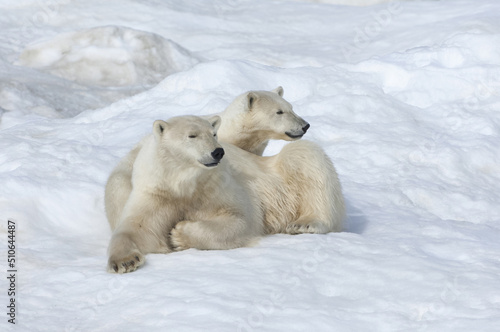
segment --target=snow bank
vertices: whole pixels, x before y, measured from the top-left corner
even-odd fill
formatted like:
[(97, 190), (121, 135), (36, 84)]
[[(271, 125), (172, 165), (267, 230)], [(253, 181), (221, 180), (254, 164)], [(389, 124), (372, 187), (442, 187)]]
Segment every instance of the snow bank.
[(167, 76), (190, 68), (199, 62), (198, 58), (174, 42), (156, 34), (118, 26), (108, 26), (86, 29), (78, 32), (64, 33), (49, 40), (34, 42), (22, 52), (16, 66), (0, 61), (0, 106), (8, 111), (25, 115), (32, 114), (52, 118), (61, 118), (72, 117), (85, 110), (105, 107), (113, 102), (149, 89)]
[(44, 42), (35, 43), (26, 48), (21, 55), (17, 64), (39, 69), (57, 76), (85, 84), (105, 86), (149, 85), (155, 84), (170, 74), (187, 69), (199, 61), (185, 49), (170, 40), (155, 34), (123, 27), (111, 26), (94, 28), (72, 33), (67, 33)]

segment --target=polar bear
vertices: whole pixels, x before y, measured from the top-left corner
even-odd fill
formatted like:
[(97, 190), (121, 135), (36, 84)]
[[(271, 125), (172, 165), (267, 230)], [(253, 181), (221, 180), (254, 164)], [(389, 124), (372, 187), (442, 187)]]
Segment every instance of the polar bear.
[[(139, 150), (135, 149), (136, 158), (134, 164), (132, 179), (133, 188), (125, 205), (123, 213), (112, 235), (109, 247), (108, 271), (120, 273), (133, 271), (143, 264), (147, 253), (166, 253), (171, 251), (172, 246), (178, 250), (187, 248), (210, 249), (229, 249), (249, 244), (252, 240), (263, 234), (262, 215), (257, 199), (250, 189), (245, 178), (240, 175), (240, 171), (231, 167), (224, 156), (224, 151), (216, 138), (216, 133), (220, 123), (220, 117), (215, 116), (207, 120), (192, 116), (183, 116), (164, 121), (158, 120), (153, 123), (153, 133), (143, 139)], [(169, 238), (173, 244), (168, 243)]]
[(311, 233), (324, 233), (341, 230), (345, 211), (343, 196), (336, 171), (331, 161), (317, 144), (306, 141), (293, 142), (284, 147), (277, 155), (269, 157), (258, 156), (227, 143), (219, 143), (216, 138), (216, 131), (221, 119), (217, 115), (207, 120), (192, 116), (183, 116), (164, 121), (157, 120), (153, 126), (153, 133), (142, 140), (133, 166), (132, 189), (120, 219), (113, 233), (109, 248), (108, 272), (131, 272), (144, 263), (144, 256), (148, 253), (166, 253), (190, 248), (207, 249), (229, 249), (249, 244), (263, 234), (286, 233), (290, 234)]
[[(261, 156), (270, 139), (297, 140), (303, 136), (310, 126), (307, 122), (293, 112), (292, 106), (283, 97), (284, 89), (280, 86), (270, 91), (249, 91), (237, 97), (222, 113), (218, 114), (222, 119), (222, 124), (218, 131), (219, 141), (230, 143), (250, 152)], [(142, 147), (142, 141), (128, 153), (119, 163), (112, 172), (107, 182), (105, 190), (105, 200), (106, 214), (112, 230), (114, 229), (132, 189), (132, 184), (131, 180), (135, 159)]]
[(279, 153), (273, 156), (265, 157), (255, 155), (230, 144), (222, 143), (229, 164), (247, 179), (251, 190), (258, 199), (264, 218), (264, 228), (265, 234), (285, 233), (290, 234), (338, 232), (342, 230), (345, 213), (345, 205), (340, 182), (334, 165), (319, 145), (310, 141), (303, 140), (287, 144)]
[(261, 156), (270, 139), (291, 141), (300, 139), (307, 131), (311, 126), (293, 111), (292, 105), (283, 98), (284, 89), (280, 86), (275, 89), (270, 91), (249, 91), (240, 95), (222, 112), (218, 114), (222, 119), (221, 127), (219, 130), (219, 141), (226, 142), (237, 146), (242, 149)]

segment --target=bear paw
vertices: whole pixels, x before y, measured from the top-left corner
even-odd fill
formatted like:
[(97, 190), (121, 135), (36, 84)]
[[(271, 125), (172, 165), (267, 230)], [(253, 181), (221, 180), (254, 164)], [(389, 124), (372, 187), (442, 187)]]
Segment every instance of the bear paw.
[(145, 259), (143, 255), (138, 251), (134, 251), (129, 254), (123, 257), (119, 257), (113, 256), (109, 258), (108, 265), (108, 272), (113, 273), (126, 273), (135, 271), (139, 267), (144, 264)]
[(184, 232), (184, 230), (188, 222), (184, 221), (183, 222), (179, 222), (171, 231), (169, 234), (169, 244), (173, 251), (180, 251), (185, 250), (191, 248), (187, 237)]
[(286, 233), (289, 234), (293, 235), (302, 234), (312, 234), (316, 233), (315, 229), (310, 225), (292, 224), (288, 224), (286, 228)]
[(285, 232), (288, 234), (296, 235), (297, 234), (324, 234), (332, 231), (325, 222), (318, 221), (316, 220), (300, 219), (295, 222), (287, 225)]

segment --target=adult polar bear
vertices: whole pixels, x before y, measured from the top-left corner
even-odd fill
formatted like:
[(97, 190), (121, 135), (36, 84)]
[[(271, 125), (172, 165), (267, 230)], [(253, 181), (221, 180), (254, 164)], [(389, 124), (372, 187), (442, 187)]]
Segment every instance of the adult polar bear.
[(133, 189), (110, 241), (108, 271), (121, 273), (133, 271), (144, 263), (144, 256), (148, 253), (163, 253), (190, 248), (207, 249), (228, 249), (247, 245), (261, 235), (282, 232), (294, 234), (301, 233), (323, 233), (341, 230), (344, 213), (344, 203), (338, 178), (333, 165), (322, 149), (312, 142), (300, 141), (291, 143), (284, 147), (280, 153), (271, 157), (261, 157), (243, 150), (231, 144), (219, 143), (215, 137), (221, 118), (215, 116), (207, 120), (192, 116), (181, 116), (165, 121), (157, 120), (153, 125), (153, 133), (145, 138), (135, 160), (132, 177)]
[[(219, 115), (223, 120), (218, 132), (220, 141), (233, 144), (247, 151), (260, 155), (262, 154), (270, 139), (296, 140), (301, 138), (309, 128), (309, 124), (293, 112), (292, 105), (283, 98), (284, 89), (280, 86), (271, 91), (249, 91), (240, 95)], [(143, 143), (141, 142), (120, 161), (111, 174), (106, 185), (105, 198), (106, 214), (112, 230), (118, 221), (132, 189), (131, 181), (134, 163)]]
[(310, 126), (307, 122), (298, 116), (293, 111), (292, 105), (283, 98), (284, 89), (280, 86), (271, 91), (249, 91), (240, 95), (219, 115), (222, 119), (222, 123), (218, 133), (220, 141), (230, 143), (255, 154), (262, 155), (270, 139), (283, 140), (290, 141), (300, 139), (307, 131)]

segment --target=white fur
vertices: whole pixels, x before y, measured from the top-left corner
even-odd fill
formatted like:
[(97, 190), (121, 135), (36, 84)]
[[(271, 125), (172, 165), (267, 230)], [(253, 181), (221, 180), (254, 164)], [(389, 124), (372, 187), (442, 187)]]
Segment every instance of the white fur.
[(300, 139), (305, 133), (309, 126), (307, 122), (294, 113), (292, 105), (283, 98), (284, 89), (281, 86), (271, 91), (249, 91), (237, 97), (220, 115), (222, 119), (222, 123), (219, 132), (219, 141), (230, 143), (255, 154), (261, 156), (270, 139), (286, 140), (289, 141)]
[(345, 206), (341, 188), (337, 173), (331, 161), (321, 148), (313, 142), (303, 140), (287, 144), (277, 155), (269, 157), (260, 157), (238, 148), (230, 144), (222, 144), (226, 152), (226, 158), (233, 168), (237, 169), (248, 179), (248, 183), (253, 193), (257, 196), (264, 215), (265, 234), (284, 233), (292, 234), (309, 233), (324, 233), (341, 231), (345, 213)]
[(218, 166), (208, 167), (204, 165), (214, 161), (211, 153), (221, 146), (214, 137), (220, 118), (216, 116), (213, 126), (207, 121), (197, 117), (181, 117), (173, 118), (166, 122), (156, 121), (153, 127), (153, 133), (143, 140), (134, 165), (132, 177), (133, 188), (123, 210), (112, 236), (109, 247), (108, 271), (121, 273), (133, 271), (144, 263), (144, 256), (148, 253), (163, 253), (190, 248), (207, 249), (228, 249), (247, 245), (254, 239), (263, 234), (262, 213), (258, 203), (248, 186), (235, 169), (223, 157)]
[[(249, 91), (239, 96), (219, 115), (223, 120), (218, 132), (219, 141), (230, 143), (261, 156), (270, 139), (298, 140), (305, 133), (303, 129), (309, 124), (294, 113), (290, 104), (282, 97), (284, 92), (282, 86), (270, 91)], [(105, 190), (105, 203), (107, 218), (112, 229), (115, 228), (132, 189), (131, 179), (135, 160), (144, 143), (141, 142), (121, 160), (112, 172), (107, 182)], [(286, 133), (298, 136), (291, 139)], [(276, 114), (280, 109), (284, 114)]]
[[(172, 118), (166, 122), (158, 120), (153, 124), (153, 133), (141, 141), (140, 148), (133, 166), (132, 189), (112, 236), (109, 248), (108, 271), (121, 273), (133, 271), (144, 263), (144, 256), (148, 253), (163, 253), (190, 248), (207, 249), (228, 249), (247, 245), (262, 234), (285, 233), (293, 234), (306, 233), (324, 233), (341, 230), (345, 211), (341, 188), (336, 171), (329, 159), (318, 145), (307, 141), (291, 142), (280, 153), (271, 157), (261, 157), (243, 150), (231, 144), (216, 142), (215, 133), (221, 119), (216, 116), (210, 119), (211, 123), (201, 118), (190, 116)], [(226, 154), (216, 167), (205, 166), (213, 164), (214, 151), (222, 146)]]

